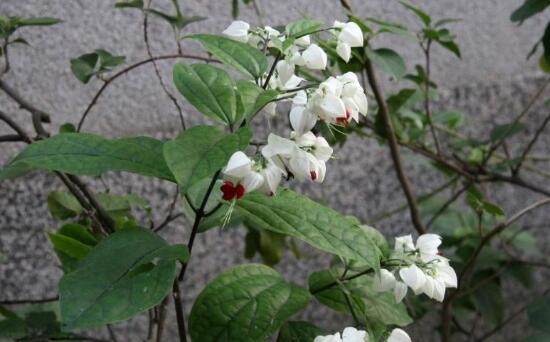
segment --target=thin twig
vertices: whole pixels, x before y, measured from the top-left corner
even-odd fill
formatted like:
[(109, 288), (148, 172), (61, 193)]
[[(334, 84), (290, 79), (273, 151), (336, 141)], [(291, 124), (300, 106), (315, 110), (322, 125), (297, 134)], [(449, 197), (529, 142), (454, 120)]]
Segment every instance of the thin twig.
[(180, 290), (179, 287), (179, 281), (176, 279), (173, 284), (173, 288), (172, 295), (174, 301), (177, 321), (178, 333), (180, 342), (186, 342), (187, 338), (185, 324), (185, 320), (182, 303)]
[(0, 120), (3, 121), (17, 133), (20, 138), (24, 141), (28, 143), (32, 143), (32, 140), (26, 133), (20, 125), (19, 125), (14, 121), (4, 112), (0, 110)]
[(467, 189), (471, 184), (471, 182), (467, 182), (464, 186), (453, 194), (438, 210), (430, 219), (426, 224), (427, 227), (430, 227), (438, 217), (446, 211), (450, 205), (456, 201)]
[(188, 54), (173, 54), (171, 55), (157, 56), (136, 63), (131, 65), (115, 74), (106, 80), (102, 86), (95, 95), (92, 100), (83, 113), (77, 127), (77, 132), (80, 132), (83, 124), (87, 116), (107, 87), (115, 80), (119, 77), (138, 67), (154, 61), (169, 59), (185, 58), (198, 60), (210, 62), (217, 62), (217, 60), (205, 57)]
[(6, 134), (8, 135), (4, 135), (0, 136), (0, 143), (7, 142), (28, 142), (18, 134)]
[[(168, 89), (164, 82), (162, 77), (156, 60), (153, 60), (152, 62), (155, 73), (161, 87), (164, 92), (174, 105), (175, 106), (179, 116), (181, 124), (183, 130), (186, 130), (186, 126), (185, 121), (181, 107), (178, 102), (176, 98)], [(148, 13), (147, 9), (151, 6), (153, 0), (149, 0), (147, 4), (145, 9), (143, 12), (144, 19), (143, 20), (143, 30), (144, 40), (148, 56), (151, 60), (153, 58), (151, 46), (149, 41), (148, 30)]]
[(369, 83), (375, 96), (379, 109), (383, 119), (391, 155), (398, 178), (409, 205), (409, 208), (412, 221), (415, 228), (419, 234), (424, 234), (426, 229), (421, 220), (416, 199), (404, 170), (401, 159), (398, 142), (396, 137), (388, 108), (384, 98), (382, 94), (381, 89), (376, 76), (374, 68), (370, 60), (367, 60), (365, 64)]
[(431, 133), (436, 149), (438, 155), (441, 155), (441, 145), (438, 138), (437, 134), (433, 125), (432, 114), (430, 106), (430, 98), (429, 94), (430, 88), (430, 70), (431, 72), (430, 50), (432, 41), (428, 40), (425, 48), (423, 47), (424, 52), (425, 56), (426, 72), (425, 87), (425, 108), (428, 124), (430, 128)]
[(519, 171), (521, 167), (527, 156), (545, 129), (547, 125), (550, 121), (550, 112), (537, 130), (535, 134), (528, 144), (527, 146), (521, 155), (521, 156), (517, 165), (513, 170), (513, 174), (516, 175)]
[(264, 83), (262, 87), (264, 89), (266, 89), (269, 84), (269, 82), (274, 73), (276, 66), (282, 55), (282, 54), (279, 50), (279, 52), (276, 56), (271, 67)]
[(10, 305), (31, 304), (36, 304), (52, 302), (56, 301), (60, 298), (58, 296), (54, 296), (54, 297), (43, 298), (39, 299), (27, 299), (7, 300), (0, 300), (0, 305)]

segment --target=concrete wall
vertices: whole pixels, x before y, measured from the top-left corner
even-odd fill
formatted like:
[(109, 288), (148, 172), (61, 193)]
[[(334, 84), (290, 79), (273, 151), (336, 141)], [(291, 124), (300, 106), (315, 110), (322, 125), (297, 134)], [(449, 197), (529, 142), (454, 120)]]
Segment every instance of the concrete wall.
[[(525, 57), (534, 42), (541, 36), (548, 13), (517, 28), (509, 20), (509, 16), (522, 0), (427, 0), (415, 2), (437, 17), (463, 18), (453, 26), (463, 53), (461, 61), (440, 49), (434, 49), (434, 78), (440, 83), (443, 95), (436, 107), (461, 110), (467, 113), (467, 132), (480, 137), (496, 122), (503, 122), (519, 112), (544, 78), (537, 72), (536, 61), (526, 61)], [(22, 29), (21, 33), (33, 47), (15, 47), (11, 51), (12, 70), (4, 79), (32, 102), (52, 113), (51, 132), (64, 122), (76, 122), (101, 84), (96, 80), (84, 86), (71, 75), (69, 59), (97, 48), (104, 48), (114, 53), (126, 55), (129, 64), (146, 58), (142, 34), (142, 18), (138, 11), (113, 9), (112, 1), (0, 0), (0, 15), (51, 16), (63, 18), (64, 24), (42, 29)], [(40, 174), (0, 184), (0, 251), (6, 259), (0, 266), (0, 299), (37, 298), (55, 294), (60, 273), (43, 231), (56, 228), (57, 223), (48, 215), (45, 200), (48, 192), (63, 187), (53, 176)], [(330, 162), (327, 179), (323, 186), (303, 187), (311, 195), (348, 214), (356, 215), (367, 223), (378, 214), (401, 205), (404, 201), (385, 148), (370, 140), (353, 137), (344, 147), (336, 149), (340, 159)], [(173, 138), (180, 123), (174, 108), (158, 85), (152, 68), (149, 64), (115, 81), (91, 112), (83, 130), (115, 137), (138, 134)], [(187, 310), (205, 282), (227, 266), (245, 262), (243, 256), (243, 231), (230, 230), (225, 232), (212, 231), (199, 236), (189, 274), (183, 287)], [(345, 19), (336, 0), (285, 1), (263, 1), (266, 23), (275, 25), (306, 15), (330, 23), (335, 19)], [(113, 192), (131, 192), (149, 199), (155, 209), (155, 220), (160, 220), (169, 203), (174, 189), (169, 184), (136, 176), (109, 175), (105, 180)], [(189, 32), (219, 32), (230, 23), (230, 1), (182, 1), (186, 14), (207, 16), (209, 20), (189, 26)], [(387, 18), (415, 27), (419, 24), (413, 15), (403, 10), (396, 1), (356, 1), (357, 15)], [(310, 270), (325, 268), (330, 259), (308, 248), (304, 259), (296, 260), (289, 254), (277, 268), (293, 281), (303, 284)], [(164, 22), (153, 19), (149, 25), (154, 54), (174, 53), (171, 31)], [(438, 186), (442, 180), (435, 178), (427, 168), (407, 161), (407, 167), (417, 191), (423, 193)], [(489, 193), (511, 211), (534, 199), (531, 194), (508, 187)], [(409, 70), (423, 59), (420, 50), (413, 45), (393, 38), (383, 37), (377, 44), (392, 46), (407, 58)], [(339, 329), (344, 323), (343, 318), (314, 305), (301, 317), (311, 319), (330, 329)], [(376, 224), (387, 235), (413, 231), (405, 212)], [(11, 114), (30, 131), (28, 113), (20, 110), (4, 94), (0, 93), (0, 109)], [(534, 119), (530, 128), (511, 145), (512, 150), (521, 148), (547, 110), (538, 102), (530, 115)], [(185, 241), (190, 227), (181, 219), (166, 230), (165, 235), (174, 241)], [(0, 149), (0, 164), (6, 164), (23, 146), (19, 144), (1, 144)], [(435, 339), (429, 332), (432, 324), (427, 321), (410, 328), (420, 342)], [(206, 121), (181, 99), (189, 125)], [(117, 328), (133, 335), (142, 329), (143, 318)], [(163, 75), (171, 90), (170, 71), (173, 60), (160, 63)], [(548, 216), (541, 212), (528, 218), (532, 226), (547, 222)], [(256, 23), (253, 10), (243, 7), (241, 13), (244, 20)], [(512, 341), (522, 336), (522, 329), (509, 329), (504, 332)], [(539, 153), (548, 153), (549, 138), (545, 138), (537, 146)], [(197, 45), (184, 43), (184, 51), (199, 53)], [(155, 7), (169, 8), (169, 0), (156, 0)], [(169, 334), (175, 333), (175, 320), (169, 319)], [(548, 248), (548, 239), (541, 239), (542, 248)], [(102, 184), (95, 180), (88, 180), (101, 188)], [(0, 134), (7, 133), (7, 129), (1, 125)], [(525, 295), (516, 291), (519, 299)], [(532, 178), (544, 184), (543, 179)]]

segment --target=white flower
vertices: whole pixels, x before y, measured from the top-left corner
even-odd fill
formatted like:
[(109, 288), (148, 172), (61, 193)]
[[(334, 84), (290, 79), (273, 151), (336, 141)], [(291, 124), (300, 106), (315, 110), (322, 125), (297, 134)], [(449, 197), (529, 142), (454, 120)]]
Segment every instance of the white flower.
[(343, 330), (342, 335), (342, 341), (345, 342), (368, 342), (369, 338), (366, 331), (360, 330), (355, 329), (357, 328), (351, 327), (347, 327)]
[(314, 342), (342, 342), (339, 331), (333, 335), (321, 336), (317, 336), (314, 340)]
[(298, 46), (306, 47), (310, 45), (310, 37), (309, 35), (305, 35), (295, 40), (294, 44)]
[(381, 269), (380, 274), (374, 277), (373, 287), (375, 291), (380, 292), (385, 292), (395, 288), (396, 282), (395, 276), (389, 271), (385, 269)]
[(420, 254), (421, 259), (425, 262), (428, 262), (436, 257), (438, 253), (438, 248), (441, 243), (441, 236), (434, 234), (423, 234), (417, 239), (416, 246)]
[(291, 125), (293, 129), (297, 135), (302, 135), (311, 130), (315, 125), (317, 121), (317, 116), (313, 113), (306, 107), (307, 103), (307, 95), (305, 91), (301, 89), (296, 95), (293, 99), (293, 106), (290, 112), (289, 117)]
[(362, 32), (360, 28), (356, 23), (352, 22), (344, 23), (337, 21), (335, 21), (333, 26), (340, 31), (339, 32), (337, 38), (337, 45), (336, 50), (338, 55), (347, 63), (351, 56), (351, 47), (359, 47), (363, 46), (364, 39)]
[(400, 253), (405, 253), (410, 252), (415, 250), (415, 248), (413, 240), (411, 235), (405, 235), (407, 236), (396, 237), (395, 240), (394, 251)]
[(247, 41), (248, 43), (249, 36), (248, 38), (248, 33), (250, 26), (249, 24), (243, 21), (237, 20), (238, 21), (233, 21), (222, 33), (228, 37), (234, 40), (246, 43)]
[(341, 83), (335, 77), (331, 77), (319, 85), (319, 87), (313, 94), (308, 104), (309, 109), (314, 113), (317, 114), (320, 119), (325, 121), (328, 123), (336, 123), (339, 118), (346, 118), (346, 108), (344, 103), (340, 97), (342, 89)]
[(295, 65), (291, 63), (290, 63), (285, 60), (282, 60), (277, 63), (276, 68), (277, 74), (282, 85), (286, 84), (289, 80), (290, 80), (293, 75), (294, 77)]
[(317, 336), (314, 340), (314, 342), (369, 342), (369, 337), (366, 331), (362, 330), (358, 330), (353, 327), (348, 327), (343, 330), (342, 336), (338, 332), (333, 335), (321, 336)]
[(265, 26), (264, 29), (267, 35), (267, 38), (272, 39), (273, 39), (277, 38), (280, 34), (281, 33), (277, 30), (269, 26)]
[(349, 113), (351, 118), (358, 122), (359, 120), (359, 114), (366, 115), (368, 110), (368, 103), (366, 95), (364, 92), (364, 90), (360, 84), (356, 74), (349, 72), (335, 78), (342, 84), (342, 90), (341, 97), (345, 105), (347, 113)]
[(278, 187), (281, 181), (283, 172), (277, 165), (270, 160), (265, 161), (267, 164), (260, 172), (264, 180), (264, 181), (260, 189), (262, 192), (268, 195), (272, 195), (275, 194)]
[(411, 342), (411, 340), (409, 336), (404, 330), (398, 328), (394, 328), (396, 329), (393, 329), (390, 335), (387, 340), (387, 342)]
[(315, 44), (311, 44), (307, 49), (302, 52), (301, 56), (303, 59), (303, 63), (307, 68), (315, 70), (325, 70), (327, 63), (327, 55), (319, 46)]
[(407, 285), (417, 294), (421, 293), (424, 284), (426, 280), (426, 276), (420, 268), (413, 264), (409, 266), (399, 269), (399, 275), (403, 282)]
[(400, 303), (406, 295), (408, 290), (407, 285), (402, 282), (398, 281), (396, 281), (394, 289), (394, 296), (396, 303)]

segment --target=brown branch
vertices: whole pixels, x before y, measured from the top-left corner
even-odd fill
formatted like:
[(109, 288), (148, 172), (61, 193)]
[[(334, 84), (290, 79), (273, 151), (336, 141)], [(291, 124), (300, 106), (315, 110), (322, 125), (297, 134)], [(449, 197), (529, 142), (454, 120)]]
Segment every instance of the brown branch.
[(87, 116), (107, 87), (115, 80), (121, 76), (129, 72), (134, 69), (151, 62), (161, 60), (170, 59), (185, 58), (199, 60), (209, 62), (217, 62), (217, 60), (205, 57), (188, 54), (173, 54), (171, 55), (166, 55), (153, 57), (136, 63), (129, 66), (110, 77), (105, 82), (95, 95), (92, 100), (83, 113), (77, 127), (77, 132), (80, 132)]
[[(4, 121), (5, 123), (15, 131), (20, 139), (19, 141), (23, 140), (24, 141), (28, 143), (32, 143), (32, 140), (26, 133), (20, 125), (19, 125), (14, 121), (4, 112), (0, 110), (0, 120)], [(4, 140), (7, 141), (15, 141), (13, 140)]]
[(521, 167), (527, 156), (545, 129), (547, 125), (550, 121), (550, 112), (537, 130), (535, 134), (528, 144), (527, 146), (521, 155), (520, 159), (517, 165), (513, 170), (513, 174), (516, 175), (519, 171)]
[(458, 276), (458, 288), (453, 292), (443, 301), (442, 314), (442, 342), (449, 342), (451, 334), (452, 312), (452, 305), (455, 298), (459, 295), (462, 283), (462, 280), (475, 264), (476, 260), (483, 249), (492, 239), (492, 238), (517, 221), (521, 217), (535, 209), (546, 204), (550, 203), (550, 197), (547, 197), (532, 204), (518, 212), (504, 222), (497, 225), (486, 234), (481, 240), (477, 247), (466, 262), (462, 270)]
[(388, 108), (380, 88), (375, 72), (374, 68), (370, 60), (367, 60), (365, 64), (369, 83), (374, 94), (379, 107), (379, 111), (383, 118), (391, 154), (395, 169), (408, 203), (411, 217), (414, 226), (419, 234), (424, 234), (426, 229), (421, 220), (416, 199), (406, 175), (401, 160), (399, 148), (399, 144), (396, 137)]
[[(153, 60), (152, 62), (155, 73), (161, 87), (164, 92), (174, 105), (178, 113), (183, 130), (186, 130), (186, 126), (184, 117), (182, 109), (178, 102), (176, 98), (168, 89), (164, 82), (162, 77), (156, 60)], [(153, 58), (151, 46), (149, 41), (148, 28), (148, 10), (152, 3), (152, 0), (150, 0), (147, 4), (146, 8), (143, 12), (144, 19), (143, 20), (143, 30), (144, 40), (148, 56), (151, 60)], [(179, 53), (181, 53), (181, 49), (178, 44)]]
[(426, 71), (425, 88), (425, 108), (428, 124), (430, 128), (431, 133), (436, 149), (438, 155), (441, 155), (441, 146), (436, 132), (433, 124), (431, 108), (430, 107), (430, 100), (429, 96), (430, 86), (430, 70), (431, 72), (430, 54), (431, 40), (428, 40), (427, 44), (425, 48), (423, 47), (424, 52), (425, 56)]
[(39, 138), (49, 137), (49, 133), (44, 129), (42, 123), (51, 123), (50, 115), (43, 111), (39, 109), (24, 99), (10, 86), (6, 83), (0, 79), (0, 88), (11, 98), (17, 103), (19, 104), (20, 108), (24, 109), (31, 113), (33, 125)]
[(0, 300), (0, 305), (11, 305), (30, 304), (35, 304), (46, 303), (56, 301), (60, 298), (57, 296), (54, 297), (45, 298), (37, 299), (28, 299), (8, 300)]
[(18, 134), (6, 134), (8, 135), (4, 135), (0, 136), (0, 143), (7, 142), (28, 142)]

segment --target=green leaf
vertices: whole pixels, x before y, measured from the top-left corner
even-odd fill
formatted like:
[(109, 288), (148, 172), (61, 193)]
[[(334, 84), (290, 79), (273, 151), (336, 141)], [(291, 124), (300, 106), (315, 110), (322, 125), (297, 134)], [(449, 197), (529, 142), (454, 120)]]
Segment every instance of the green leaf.
[(461, 126), (464, 121), (464, 114), (460, 112), (456, 111), (445, 111), (439, 112), (433, 114), (432, 118), (432, 122), (437, 123), (444, 124), (450, 128), (455, 128)]
[(25, 323), (22, 319), (16, 318), (7, 318), (9, 319), (0, 320), (0, 339), (12, 339), (14, 340), (23, 338), (27, 336), (27, 331)]
[(437, 43), (441, 45), (444, 48), (452, 52), (456, 57), (461, 58), (461, 53), (459, 48), (457, 44), (453, 41), (445, 41), (437, 40)]
[(499, 206), (493, 203), (487, 201), (483, 201), (482, 203), (482, 207), (484, 211), (485, 211), (491, 215), (499, 217), (504, 217), (505, 213), (503, 209)]
[(318, 21), (314, 20), (306, 19), (301, 19), (290, 23), (286, 25), (285, 30), (287, 36), (293, 38), (297, 38), (313, 33), (318, 30), (322, 27), (322, 23)]
[(231, 125), (235, 123), (237, 118), (237, 96), (234, 82), (230, 77), (227, 72), (219, 68), (205, 64), (194, 64), (190, 65), (182, 63), (177, 63), (173, 69), (173, 78), (176, 87), (183, 96), (200, 112), (212, 119)]
[(235, 210), (245, 222), (258, 229), (263, 229), (296, 237), (321, 250), (349, 259), (364, 263), (376, 269), (379, 267), (380, 250), (362, 229), (357, 225), (356, 221), (341, 215), (337, 211), (317, 203), (304, 196), (290, 190), (281, 188), (276, 195), (270, 197), (263, 194), (255, 193), (248, 194), (236, 203)]
[[(66, 330), (101, 326), (109, 323), (128, 319), (139, 313), (155, 306), (170, 292), (176, 273), (176, 259), (185, 260), (189, 257), (187, 248), (181, 245), (169, 246), (164, 240), (148, 229), (137, 227), (129, 227), (118, 231), (104, 239), (85, 257), (81, 260), (76, 270), (62, 277), (59, 286), (61, 318)], [(142, 269), (144, 264), (155, 265), (147, 271), (135, 272)]]
[(514, 123), (510, 123), (498, 125), (490, 132), (490, 138), (491, 142), (497, 142), (508, 138), (518, 133), (527, 128), (526, 124), (519, 122)]
[(410, 10), (422, 21), (425, 26), (430, 26), (432, 20), (430, 16), (424, 11), (408, 2), (408, 1), (401, 0), (400, 3), (405, 7)]
[(100, 71), (107, 71), (114, 67), (124, 63), (126, 58), (124, 57), (126, 56), (118, 56), (114, 55), (107, 51), (103, 49), (96, 49), (95, 52), (99, 57), (100, 61)]
[(65, 123), (59, 127), (59, 133), (76, 133), (76, 127), (71, 123)]
[(87, 53), (89, 54), (84, 54), (74, 59), (71, 59), (70, 64), (71, 70), (76, 78), (85, 84), (88, 83), (91, 77), (95, 75), (95, 68), (99, 57), (97, 53)]
[(324, 331), (319, 328), (311, 323), (303, 321), (289, 321), (281, 328), (276, 342), (297, 342), (312, 341), (318, 336), (324, 335)]
[(163, 142), (149, 137), (133, 137), (110, 140), (93, 134), (81, 133), (63, 133), (28, 145), (7, 167), (0, 172), (0, 180), (35, 169), (63, 172), (76, 175), (98, 176), (108, 171), (124, 171), (173, 181), (174, 179), (164, 160), (162, 153)]
[(287, 319), (307, 305), (311, 296), (305, 289), (288, 283), (274, 270), (266, 266), (253, 264), (248, 264), (235, 267), (219, 275), (206, 286), (193, 305), (189, 321), (189, 329), (192, 340), (204, 342), (219, 341), (261, 342), (265, 341), (284, 324)]
[(266, 71), (268, 63), (266, 58), (261, 51), (245, 43), (240, 42), (221, 36), (206, 34), (196, 34), (189, 37), (196, 40), (202, 44), (204, 48), (223, 63), (235, 68), (236, 70), (254, 78), (258, 78), (263, 75)]
[(365, 50), (368, 58), (384, 72), (392, 76), (398, 80), (405, 76), (406, 72), (406, 67), (405, 62), (401, 56), (395, 51), (390, 49), (384, 48), (373, 50), (367, 47)]
[(122, 1), (115, 3), (114, 7), (117, 8), (132, 8), (143, 9), (144, 5), (144, 4), (143, 0), (131, 0), (127, 1)]
[(375, 323), (390, 325), (406, 326), (412, 322), (403, 303), (396, 303), (393, 294), (388, 292), (384, 293), (378, 293), (372, 289), (372, 278), (364, 275), (329, 288), (319, 292), (318, 289), (322, 288), (338, 280), (342, 274), (342, 270), (333, 269), (317, 272), (310, 274), (309, 283), (310, 292), (315, 293), (315, 297), (323, 304), (335, 310), (343, 312), (350, 312), (346, 297), (346, 293), (356, 313), (360, 313), (364, 320), (370, 324)]
[(50, 17), (27, 17), (23, 18), (19, 18), (17, 21), (17, 27), (30, 26), (48, 26), (57, 24), (63, 21), (61, 20), (56, 18)]
[(217, 171), (222, 169), (227, 163), (232, 154), (237, 151), (243, 150), (247, 147), (252, 135), (251, 131), (247, 128), (242, 128), (232, 134), (226, 134), (220, 129), (213, 126), (196, 126), (182, 133), (173, 141), (165, 143), (164, 154), (167, 163), (183, 193), (187, 192), (189, 188), (206, 178), (212, 178)]
[(521, 22), (529, 18), (534, 15), (543, 11), (546, 7), (550, 6), (550, 0), (526, 0), (523, 4), (512, 13), (511, 17), (511, 21), (516, 22)]
[[(78, 224), (67, 224), (57, 233), (48, 233), (48, 236), (57, 254), (61, 253), (74, 259), (79, 260), (85, 257), (93, 248), (97, 242), (86, 227)], [(82, 235), (87, 234), (87, 237), (95, 240), (91, 243), (88, 241), (81, 241), (79, 236), (71, 236), (66, 234), (69, 229), (69, 233), (74, 232), (82, 234)]]
[(239, 118), (250, 119), (269, 103), (276, 100), (279, 94), (276, 90), (265, 90), (252, 82), (244, 80), (239, 80), (236, 82), (241, 106), (239, 112)]
[(78, 216), (82, 211), (83, 209), (76, 198), (71, 194), (67, 192), (51, 192), (48, 196), (47, 201), (48, 209), (53, 217), (60, 220), (64, 220), (70, 218)]
[(545, 333), (550, 334), (550, 296), (542, 296), (533, 301), (527, 308), (527, 313), (531, 327)]
[[(546, 63), (541, 63), (541, 69), (546, 72), (550, 72), (549, 62), (550, 60), (550, 21), (546, 26), (544, 34), (541, 41), (544, 49), (543, 59), (541, 60), (545, 62)], [(547, 2), (550, 3), (550, 1)]]

